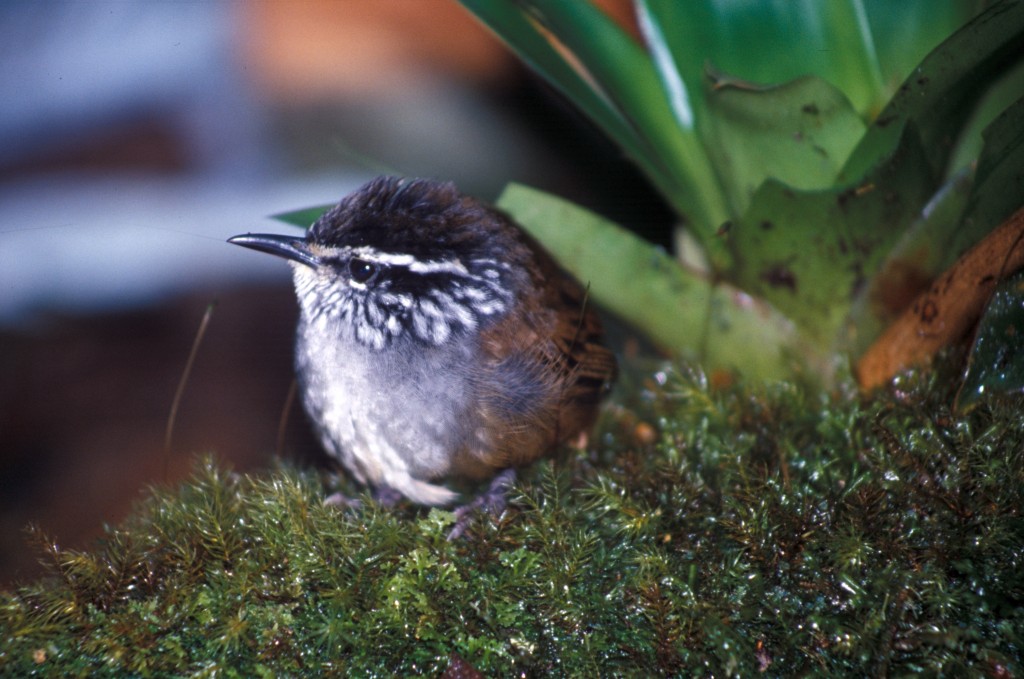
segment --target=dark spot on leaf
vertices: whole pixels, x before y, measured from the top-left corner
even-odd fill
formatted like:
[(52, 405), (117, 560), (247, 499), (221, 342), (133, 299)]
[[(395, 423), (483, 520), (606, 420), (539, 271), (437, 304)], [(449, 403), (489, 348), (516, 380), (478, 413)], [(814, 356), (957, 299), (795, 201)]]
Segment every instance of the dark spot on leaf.
[(801, 109), (803, 113), (810, 115), (819, 115), (820, 111), (815, 103), (810, 103), (803, 105)]
[(734, 225), (731, 220), (727, 220), (721, 224), (717, 230), (716, 235), (721, 236), (725, 235), (731, 231)]
[(866, 256), (870, 256), (874, 251), (878, 244), (877, 240), (865, 237), (853, 237), (851, 242), (854, 252)]
[(839, 208), (845, 211), (847, 207), (848, 202), (855, 198), (857, 194), (855, 188), (851, 188), (840, 192), (837, 196), (836, 201)]
[(898, 114), (891, 114), (887, 116), (880, 117), (876, 120), (874, 124), (878, 127), (883, 128), (899, 118)]
[(787, 288), (795, 293), (797, 289), (797, 281), (796, 276), (790, 268), (784, 264), (777, 264), (765, 270), (760, 274), (760, 278), (769, 285), (776, 288), (780, 287)]
[(931, 323), (939, 314), (939, 310), (934, 300), (926, 299), (920, 307), (918, 311), (919, 318), (925, 323)]
[(854, 267), (854, 278), (851, 284), (851, 297), (858, 297), (867, 284), (867, 279), (863, 274), (862, 267), (858, 265)]
[(872, 307), (879, 310), (879, 315), (884, 319), (894, 318), (911, 304), (918, 295), (928, 287), (930, 278), (917, 262), (921, 261), (913, 255), (904, 258), (895, 259), (876, 274), (871, 284), (870, 301)]
[(929, 84), (930, 80), (927, 76), (922, 76), (917, 79), (917, 84), (923, 87)]
[(760, 228), (763, 230), (771, 230), (774, 228), (774, 224), (769, 220), (762, 220), (760, 223)]

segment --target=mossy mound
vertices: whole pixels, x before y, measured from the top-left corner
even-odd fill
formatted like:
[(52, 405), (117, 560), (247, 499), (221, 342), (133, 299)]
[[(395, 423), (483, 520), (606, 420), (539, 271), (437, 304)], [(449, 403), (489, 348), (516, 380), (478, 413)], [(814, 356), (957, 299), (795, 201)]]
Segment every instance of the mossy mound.
[(790, 386), (709, 388), (701, 375), (664, 369), (633, 390), (636, 402), (611, 407), (591, 452), (528, 470), (503, 516), (480, 521), (458, 542), (445, 541), (452, 513), (411, 507), (339, 511), (323, 505), (322, 483), (315, 473), (284, 468), (258, 476), (236, 476), (207, 460), (181, 488), (155, 491), (133, 517), (88, 553), (45, 548), (53, 577), (0, 596), (0, 675), (406, 675), (478, 670), (488, 675), (879, 675), (912, 673), (1024, 675), (1024, 410), (1020, 401), (983, 404), (964, 416), (949, 412), (950, 395), (932, 377), (909, 380), (889, 397), (824, 395)]

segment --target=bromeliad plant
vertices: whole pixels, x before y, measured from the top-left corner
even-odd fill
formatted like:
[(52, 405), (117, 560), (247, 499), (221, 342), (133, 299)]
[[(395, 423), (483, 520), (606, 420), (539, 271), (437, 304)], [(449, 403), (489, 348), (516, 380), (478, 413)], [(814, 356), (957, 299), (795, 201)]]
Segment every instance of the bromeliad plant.
[[(863, 386), (879, 385), (896, 370), (961, 337), (977, 320), (986, 301), (998, 293), (1003, 314), (1024, 299), (1024, 284), (1001, 280), (1024, 264), (1024, 210), (1024, 149), (1024, 1), (1020, 0), (839, 0), (835, 2), (750, 2), (732, 0), (619, 0), (636, 21), (619, 23), (588, 0), (459, 0), (512, 47), (521, 58), (595, 122), (639, 166), (678, 216), (680, 248), (676, 258), (603, 218), (562, 199), (522, 185), (510, 184), (497, 201), (589, 287), (593, 298), (670, 351), (699, 359), (710, 370), (735, 370), (749, 379), (777, 379), (809, 374), (826, 380), (850, 357)], [(989, 386), (1006, 391), (1024, 391), (1024, 361), (1013, 361), (1017, 317), (979, 326), (1004, 329), (973, 353), (961, 403), (969, 403)], [(282, 221), (309, 227), (325, 206), (277, 215)], [(954, 293), (967, 287), (980, 291), (966, 306)], [(944, 285), (915, 300), (933, 280)]]
[(950, 0), (752, 3), (733, 0), (633, 0), (635, 24), (619, 23), (588, 0), (459, 0), (536, 71), (594, 121), (638, 165), (676, 213), (687, 247), (699, 252), (674, 259), (616, 225), (563, 200), (521, 185), (510, 185), (498, 202), (591, 287), (592, 297), (670, 350), (693, 353), (711, 368), (735, 369), (751, 377), (782, 378), (808, 368), (827, 375), (842, 356), (859, 356), (920, 290), (1024, 203), (1024, 68), (1024, 1), (981, 3)]

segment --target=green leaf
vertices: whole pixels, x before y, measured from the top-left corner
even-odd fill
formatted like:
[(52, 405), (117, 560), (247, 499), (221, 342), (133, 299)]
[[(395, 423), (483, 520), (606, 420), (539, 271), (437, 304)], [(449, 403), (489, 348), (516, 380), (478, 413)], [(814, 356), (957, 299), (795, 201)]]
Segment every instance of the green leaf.
[(272, 215), (271, 218), (291, 225), (307, 229), (323, 214), (335, 206), (335, 204), (330, 204), (311, 207)]
[(651, 58), (637, 42), (591, 3), (577, 0), (530, 0), (540, 18), (577, 58), (622, 113), (635, 127), (670, 174), (673, 185), (666, 196), (706, 248), (714, 250), (712, 240), (720, 224), (728, 218), (728, 213), (708, 159), (692, 126), (678, 107), (673, 107)]
[(701, 325), (709, 302), (710, 284), (699, 276), (685, 270), (664, 251), (597, 215), (567, 201), (526, 186), (514, 183), (507, 186), (497, 201), (497, 206), (508, 212), (590, 290), (591, 295), (595, 300), (639, 327), (660, 345), (674, 347), (697, 347), (703, 332)]
[(1019, 273), (999, 285), (980, 322), (963, 383), (957, 397), (957, 409), (966, 411), (974, 407), (982, 398), (992, 394), (1024, 393), (1024, 357), (1021, 353), (1024, 335), (1024, 273)]
[(959, 229), (943, 238), (943, 249), (946, 254), (942, 269), (953, 262), (957, 256), (992, 230), (1024, 203), (1024, 97), (1020, 97), (1001, 114), (983, 132), (984, 145), (978, 163), (975, 183)]
[(920, 209), (932, 194), (934, 181), (916, 134), (905, 134), (893, 156), (858, 183), (817, 191), (800, 191), (775, 180), (766, 181), (755, 194), (747, 211), (730, 232), (730, 242), (737, 264), (732, 279), (746, 291), (762, 297), (798, 324), (820, 348), (832, 348), (857, 292), (876, 271), (905, 228), (918, 216)]
[[(724, 266), (724, 254), (713, 235), (728, 216), (725, 201), (708, 158), (692, 126), (670, 103), (650, 57), (630, 35), (589, 2), (574, 0), (531, 0), (519, 3), (508, 0), (467, 0), (464, 4), (520, 53), (524, 60), (563, 91), (611, 135), (638, 164), (705, 247), (717, 266)], [(543, 26), (542, 34), (531, 21)], [(563, 55), (567, 52), (571, 57), (571, 63)], [(559, 49), (546, 41), (550, 38)]]
[[(901, 0), (897, 3), (890, 0), (864, 0), (863, 3), (874, 38), (873, 43), (877, 52), (883, 80), (891, 94), (913, 69), (938, 45), (989, 4), (990, 0)], [(833, 82), (845, 89), (841, 83)]]
[(735, 369), (751, 379), (775, 379), (793, 375), (794, 368), (822, 360), (804, 344), (791, 323), (767, 307), (727, 286), (714, 286), (698, 272), (683, 268), (668, 254), (615, 224), (568, 201), (519, 184), (508, 185), (496, 205), (506, 211), (553, 254), (559, 262), (589, 288), (593, 299), (647, 335), (652, 341), (673, 352), (685, 352), (698, 357), (709, 368)]
[[(698, 89), (706, 63), (745, 80), (767, 84), (784, 82), (808, 75), (817, 75), (842, 90), (864, 117), (879, 109), (890, 92), (891, 83), (898, 82), (935, 45), (970, 17), (970, 5), (962, 0), (904, 0), (899, 3), (844, 0), (829, 2), (717, 2), (713, 0), (636, 0), (640, 22), (648, 43), (662, 42), (671, 54), (680, 78), (688, 84), (693, 105), (699, 111), (703, 94)], [(925, 17), (908, 24), (889, 17), (912, 20)], [(888, 39), (893, 35), (900, 37), (897, 43)]]
[(949, 161), (949, 172), (953, 173), (966, 166), (975, 164), (983, 151), (985, 129), (1024, 92), (1024, 58), (1014, 65), (989, 88), (977, 105), (969, 120), (963, 128), (957, 141), (955, 150)]
[(549, 38), (518, 4), (505, 0), (461, 0), (463, 5), (512, 48), (523, 61), (579, 108), (590, 118), (642, 168), (661, 191), (667, 190), (672, 184), (667, 172), (637, 132), (599, 88), (585, 78), (552, 42)]
[(996, 79), (1024, 57), (1024, 3), (1014, 0), (1005, 0), (995, 4), (967, 24), (930, 53), (904, 82), (896, 95), (879, 115), (851, 156), (840, 176), (843, 181), (855, 181), (893, 152), (908, 127), (912, 127), (920, 136), (927, 160), (937, 178), (944, 175), (958, 135), (982, 94)]
[(863, 134), (866, 127), (843, 94), (824, 80), (809, 76), (781, 85), (763, 88), (715, 75), (705, 94), (709, 112), (706, 136), (709, 149), (725, 185), (734, 214), (742, 214), (756, 190), (767, 179), (772, 178), (798, 189), (822, 189), (831, 187), (848, 156)]

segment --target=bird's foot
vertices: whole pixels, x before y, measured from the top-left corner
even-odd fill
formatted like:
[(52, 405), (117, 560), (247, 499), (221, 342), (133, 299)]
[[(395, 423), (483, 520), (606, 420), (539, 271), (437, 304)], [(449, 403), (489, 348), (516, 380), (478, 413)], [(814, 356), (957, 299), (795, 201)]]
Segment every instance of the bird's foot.
[(447, 541), (453, 541), (462, 536), (476, 514), (484, 511), (498, 516), (507, 506), (507, 494), (516, 477), (516, 471), (510, 468), (502, 471), (493, 479), (488, 489), (479, 495), (470, 502), (455, 509), (456, 522), (447, 537)]
[(350, 497), (340, 492), (335, 492), (328, 496), (324, 501), (325, 506), (337, 507), (341, 509), (357, 509), (361, 507), (363, 503), (359, 498)]

